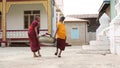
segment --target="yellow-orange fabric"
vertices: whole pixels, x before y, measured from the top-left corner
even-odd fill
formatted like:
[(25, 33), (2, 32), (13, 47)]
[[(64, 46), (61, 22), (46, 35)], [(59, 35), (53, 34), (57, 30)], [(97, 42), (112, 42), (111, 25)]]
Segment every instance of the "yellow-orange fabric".
[(66, 28), (64, 24), (60, 22), (58, 22), (57, 25), (58, 30), (56, 34), (57, 34), (57, 38), (64, 39), (66, 38)]

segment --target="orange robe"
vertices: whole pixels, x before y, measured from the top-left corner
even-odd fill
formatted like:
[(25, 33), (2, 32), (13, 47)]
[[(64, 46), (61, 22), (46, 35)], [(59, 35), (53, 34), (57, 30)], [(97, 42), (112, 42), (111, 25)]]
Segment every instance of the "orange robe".
[(56, 34), (57, 36), (57, 48), (62, 49), (60, 50), (65, 50), (66, 42), (66, 28), (64, 24), (60, 22), (58, 22), (57, 25), (58, 30)]

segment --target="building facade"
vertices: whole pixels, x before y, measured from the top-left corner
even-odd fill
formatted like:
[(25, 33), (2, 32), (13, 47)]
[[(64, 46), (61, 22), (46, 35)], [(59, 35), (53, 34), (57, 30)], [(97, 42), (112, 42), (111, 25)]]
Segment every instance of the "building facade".
[(120, 0), (110, 0), (111, 10), (111, 16), (110, 29), (109, 28), (110, 32), (110, 36), (109, 34), (110, 40), (110, 49), (111, 53), (120, 55)]
[(60, 8), (54, 9), (56, 8), (55, 4), (56, 5), (60, 6), (53, 0), (0, 0), (0, 30), (1, 28), (0, 33), (1, 44), (4, 45), (2, 46), (6, 45), (7, 42), (11, 42), (13, 40), (17, 40), (22, 42), (23, 41), (28, 39), (27, 32), (29, 26), (34, 19), (36, 15), (40, 16), (40, 35), (45, 33), (49, 33), (51, 34), (54, 32), (52, 32), (54, 28), (52, 28), (52, 27), (56, 26), (52, 24), (55, 24), (56, 17), (55, 12), (56, 14), (57, 9), (61, 9)]
[(87, 25), (88, 23), (87, 28), (87, 40), (86, 38), (87, 42), (88, 45), (91, 40), (95, 40), (96, 38), (96, 29), (97, 29), (99, 25), (100, 24), (96, 22), (97, 18), (98, 18), (98, 14), (82, 14), (80, 15), (68, 15), (69, 17), (78, 18), (76, 19), (81, 19), (88, 20), (88, 21)]
[(73, 18), (71, 17), (66, 17), (65, 22), (64, 22), (66, 27), (67, 39), (67, 43), (68, 43), (72, 45), (86, 45), (88, 43), (87, 40), (87, 33), (88, 33), (87, 29), (87, 25), (88, 21), (86, 20)]
[(99, 14), (97, 19), (96, 20), (98, 24), (99, 22), (99, 26), (96, 30), (96, 36), (95, 34), (96, 38), (97, 39), (90, 41), (90, 45), (89, 43), (90, 46), (86, 46), (82, 48), (86, 49), (97, 50), (105, 50), (106, 51), (107, 49), (107, 52), (110, 48), (110, 44), (108, 35), (109, 29), (108, 29), (110, 21), (110, 1), (106, 0), (104, 0), (99, 10)]
[(64, 9), (63, 11), (64, 4), (63, 0), (54, 0), (54, 4), (55, 2), (54, 7), (54, 11), (53, 16), (56, 17), (52, 19), (55, 20), (52, 22), (55, 22), (51, 25), (53, 25), (52, 28), (52, 35), (54, 36), (56, 29), (56, 24), (59, 20), (60, 17), (65, 15), (63, 13)]
[(98, 17), (100, 24), (100, 25), (98, 29), (97, 28), (96, 40), (102, 41), (100, 42), (96, 41), (96, 43), (94, 41), (95, 46), (96, 45), (95, 47), (96, 47), (100, 44), (103, 44), (101, 45), (100, 45), (98, 49), (100, 48), (102, 49), (106, 49), (110, 50), (111, 53), (114, 54), (120, 55), (120, 0), (104, 0), (103, 3), (100, 8), (99, 13), (99, 19)]

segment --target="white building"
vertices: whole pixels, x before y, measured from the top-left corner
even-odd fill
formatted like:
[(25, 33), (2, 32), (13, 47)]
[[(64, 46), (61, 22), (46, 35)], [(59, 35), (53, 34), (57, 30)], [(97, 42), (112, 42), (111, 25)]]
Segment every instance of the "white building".
[[(64, 7), (61, 7), (62, 6), (62, 2), (57, 2), (59, 3), (54, 2), (54, 0), (0, 0), (0, 29), (1, 27), (0, 32), (0, 40), (2, 41), (0, 41), (3, 46), (7, 43), (12, 42), (24, 42), (28, 41), (28, 36), (27, 32), (28, 28), (30, 25), (30, 24), (34, 19), (36, 15), (39, 15), (40, 17), (40, 35), (45, 33), (49, 33), (52, 34), (54, 28), (51, 27), (55, 27), (56, 21), (55, 23), (56, 19), (56, 14), (58, 11), (57, 10), (61, 10), (60, 12), (61, 12), (63, 15), (62, 10), (61, 9)], [(62, 8), (58, 8), (56, 7), (60, 7)], [(60, 1), (58, 0), (57, 0), (55, 1)]]

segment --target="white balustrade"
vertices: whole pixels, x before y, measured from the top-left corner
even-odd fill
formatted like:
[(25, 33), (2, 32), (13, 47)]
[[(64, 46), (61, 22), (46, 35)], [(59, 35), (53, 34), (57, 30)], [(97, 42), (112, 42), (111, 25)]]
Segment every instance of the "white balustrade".
[(115, 0), (115, 1), (116, 6), (119, 2), (119, 0)]
[(118, 16), (120, 17), (120, 0), (115, 0), (116, 3), (115, 8), (117, 15)]
[[(7, 39), (17, 39), (24, 38), (28, 38), (28, 31), (26, 30), (7, 30)], [(48, 32), (47, 30), (43, 30), (42, 32), (41, 30), (39, 35), (42, 35)], [(0, 39), (2, 39), (2, 31), (0, 31)]]

